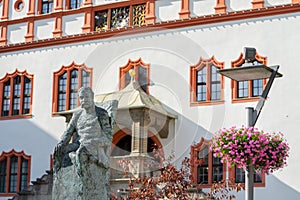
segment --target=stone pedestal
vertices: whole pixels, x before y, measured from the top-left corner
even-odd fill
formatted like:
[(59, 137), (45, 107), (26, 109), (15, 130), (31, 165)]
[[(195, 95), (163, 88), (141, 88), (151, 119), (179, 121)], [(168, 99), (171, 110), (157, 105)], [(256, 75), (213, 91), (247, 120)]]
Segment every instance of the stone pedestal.
[[(110, 176), (109, 171), (96, 163), (92, 162), (87, 162), (83, 164), (81, 174), (79, 174), (77, 167), (73, 158), (72, 161), (73, 165), (62, 167), (58, 172), (54, 173), (53, 182), (52, 200), (56, 200), (109, 200), (110, 193), (109, 184), (109, 178)], [(74, 157), (73, 153), (70, 153), (70, 157)]]

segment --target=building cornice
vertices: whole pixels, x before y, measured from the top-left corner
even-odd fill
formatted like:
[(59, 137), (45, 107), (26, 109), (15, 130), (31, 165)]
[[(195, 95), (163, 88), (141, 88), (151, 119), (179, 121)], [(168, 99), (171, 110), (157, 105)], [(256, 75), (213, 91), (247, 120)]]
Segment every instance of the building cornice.
[(150, 32), (154, 32), (169, 29), (173, 29), (204, 25), (211, 24), (242, 20), (257, 18), (274, 16), (278, 15), (289, 14), (293, 13), (300, 12), (300, 3), (296, 3), (292, 4), (288, 4), (277, 6), (253, 9), (238, 11), (216, 14), (195, 17), (191, 18), (181, 19), (163, 22), (158, 22), (150, 24), (139, 26), (124, 27), (124, 28), (108, 30), (100, 31), (96, 31), (78, 34), (40, 40), (35, 40), (28, 42), (21, 43), (11, 44), (0, 46), (0, 53), (6, 53), (15, 51), (19, 51), (37, 48), (42, 48), (50, 46), (60, 45), (104, 39), (117, 36), (132, 35)]

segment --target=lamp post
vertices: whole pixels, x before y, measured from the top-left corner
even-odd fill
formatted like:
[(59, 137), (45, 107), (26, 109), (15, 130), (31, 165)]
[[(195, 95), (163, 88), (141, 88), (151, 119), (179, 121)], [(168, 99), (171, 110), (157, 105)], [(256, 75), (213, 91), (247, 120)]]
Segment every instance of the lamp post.
[[(255, 109), (252, 107), (247, 107), (247, 127), (254, 127), (259, 116), (268, 94), (275, 78), (278, 77), (282, 77), (282, 74), (278, 73), (279, 65), (269, 67), (260, 64), (256, 65), (254, 64), (256, 51), (255, 48), (245, 48), (245, 60), (247, 65), (235, 68), (228, 69), (224, 69), (217, 71), (221, 74), (233, 80), (238, 81), (247, 81), (252, 80), (263, 79), (268, 78), (269, 79), (267, 84), (263, 91), (259, 101), (257, 104)], [(254, 167), (250, 164), (247, 168), (245, 174), (245, 187), (246, 193), (245, 200), (253, 200), (254, 189)]]

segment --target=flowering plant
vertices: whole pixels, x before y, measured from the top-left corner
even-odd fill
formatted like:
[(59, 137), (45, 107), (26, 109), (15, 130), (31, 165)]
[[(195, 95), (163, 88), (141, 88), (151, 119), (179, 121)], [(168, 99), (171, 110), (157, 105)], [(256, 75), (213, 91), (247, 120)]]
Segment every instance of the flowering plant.
[(240, 128), (232, 127), (229, 129), (221, 129), (214, 137), (212, 143), (211, 149), (214, 153), (214, 157), (218, 157), (232, 165), (237, 165), (237, 167), (246, 169), (246, 166), (253, 165), (255, 170), (260, 171), (267, 174), (274, 171), (284, 167), (287, 163), (286, 164), (286, 160), (289, 155), (289, 147), (286, 141), (283, 137), (283, 133), (276, 133), (272, 134), (264, 132), (252, 127), (244, 127)]

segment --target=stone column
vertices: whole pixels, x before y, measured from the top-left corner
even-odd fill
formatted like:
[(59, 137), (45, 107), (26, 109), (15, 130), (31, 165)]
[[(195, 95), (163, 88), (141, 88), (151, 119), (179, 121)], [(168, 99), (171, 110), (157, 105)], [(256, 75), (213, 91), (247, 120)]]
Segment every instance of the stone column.
[(215, 13), (217, 14), (226, 13), (226, 5), (225, 0), (217, 0), (216, 7), (213, 9), (215, 9)]
[(9, 5), (9, 0), (3, 0), (2, 3), (2, 13), (1, 20), (7, 20), (8, 19)]
[(31, 19), (27, 22), (27, 34), (25, 36), (25, 40), (26, 42), (30, 42), (33, 41), (34, 37), (34, 21), (35, 20)]
[(7, 22), (2, 23), (2, 26), (0, 26), (0, 46), (8, 44), (7, 43)]
[(148, 24), (155, 23), (156, 19), (155, 12), (155, 0), (149, 0), (148, 2), (147, 0), (146, 7), (146, 12), (145, 16), (146, 24)]
[(189, 0), (181, 0), (181, 11), (179, 13), (179, 18), (182, 19), (189, 18), (190, 16), (189, 4)]
[(132, 123), (132, 140), (131, 153), (132, 155), (136, 155), (147, 154), (147, 150), (148, 130), (148, 126), (150, 118), (149, 117), (148, 111), (144, 109), (133, 109), (135, 110), (130, 110), (130, 114), (133, 122)]
[(250, 3), (252, 3), (252, 8), (254, 9), (259, 8), (263, 8), (264, 6), (264, 0), (254, 0)]

